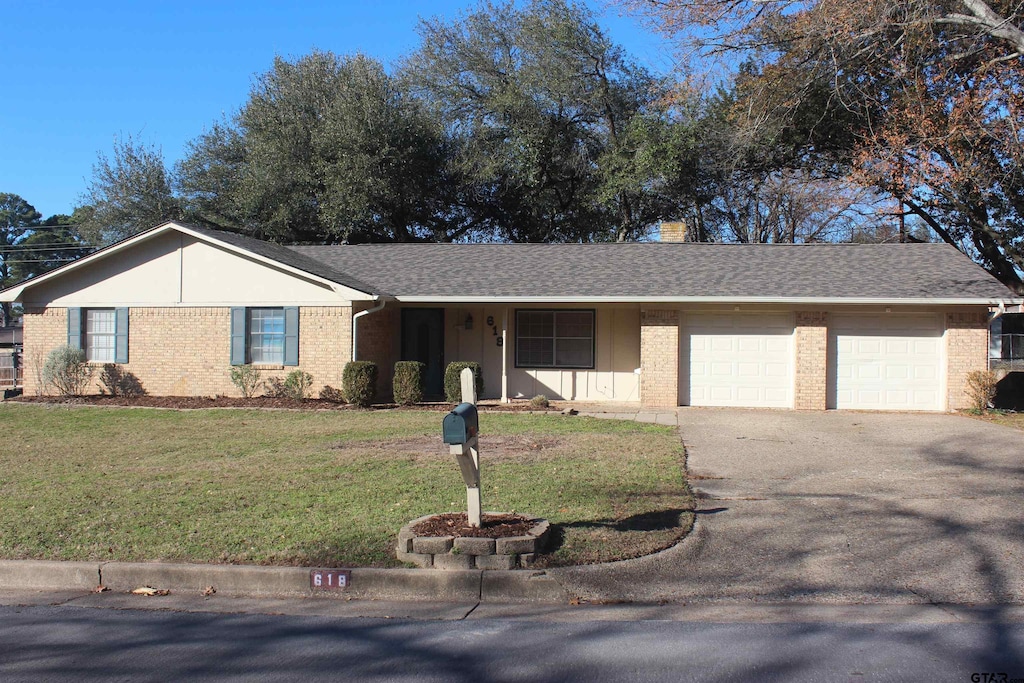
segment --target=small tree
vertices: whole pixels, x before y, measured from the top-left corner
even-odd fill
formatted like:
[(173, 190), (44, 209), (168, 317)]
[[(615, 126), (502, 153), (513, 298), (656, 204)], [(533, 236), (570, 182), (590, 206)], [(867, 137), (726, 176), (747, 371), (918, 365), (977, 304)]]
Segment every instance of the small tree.
[(347, 402), (362, 407), (370, 407), (376, 398), (376, 388), (378, 376), (378, 368), (375, 363), (367, 361), (351, 361), (345, 365), (343, 372), (343, 392)]
[(393, 392), (395, 402), (401, 405), (411, 405), (422, 402), (424, 393), (424, 382), (425, 364), (417, 361), (398, 361), (395, 365), (395, 369), (393, 381)]
[(444, 389), (447, 402), (457, 403), (461, 401), (461, 371), (465, 368), (469, 368), (473, 370), (475, 381), (475, 386), (477, 397), (481, 396), (484, 388), (482, 373), (480, 364), (475, 362), (456, 362), (449, 363), (446, 369), (444, 377)]
[(54, 348), (48, 355), (43, 367), (42, 378), (45, 385), (52, 386), (61, 397), (81, 396), (92, 377), (93, 369), (88, 364), (84, 350), (67, 345)]

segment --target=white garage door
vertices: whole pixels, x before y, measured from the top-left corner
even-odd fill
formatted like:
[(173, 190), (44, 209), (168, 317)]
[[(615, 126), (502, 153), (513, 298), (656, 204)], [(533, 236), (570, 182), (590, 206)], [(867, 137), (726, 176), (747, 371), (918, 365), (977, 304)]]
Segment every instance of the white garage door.
[(876, 315), (834, 315), (830, 327), (830, 346), (834, 351), (834, 392), (833, 407), (843, 409), (912, 410), (942, 410), (942, 331), (937, 315), (880, 314)]
[(688, 381), (681, 382), (681, 403), (696, 406), (771, 407), (790, 408), (793, 404), (793, 323), (792, 315), (738, 314), (689, 314), (685, 316), (685, 331), (681, 368), (689, 368)]

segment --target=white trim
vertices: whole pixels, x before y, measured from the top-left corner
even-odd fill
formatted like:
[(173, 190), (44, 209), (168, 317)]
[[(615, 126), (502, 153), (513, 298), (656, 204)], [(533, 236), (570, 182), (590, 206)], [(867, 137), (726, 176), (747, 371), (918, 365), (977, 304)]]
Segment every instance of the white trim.
[(249, 307), (276, 307), (291, 306), (337, 308), (351, 307), (351, 301), (347, 299), (340, 299), (335, 302), (322, 300), (316, 301), (268, 301), (246, 302), (242, 304), (237, 300), (193, 303), (189, 302), (135, 302), (118, 300), (116, 306), (109, 301), (97, 302), (84, 301), (66, 302), (55, 304), (51, 302), (36, 302), (30, 301), (22, 302), (22, 306), (26, 308), (69, 308), (73, 307), (106, 308), (121, 307), (144, 308), (176, 308), (180, 309), (197, 308), (215, 308), (244, 306)]
[[(142, 242), (172, 230), (188, 235), (202, 242), (213, 245), (246, 258), (272, 267), (308, 281), (321, 285), (348, 300), (374, 300), (374, 295), (355, 289), (247, 250), (190, 229), (175, 222), (168, 222), (111, 246), (100, 250), (0, 293), (0, 301), (14, 302), (18, 300), (25, 290), (122, 251)], [(354, 293), (362, 296), (350, 296), (345, 291)]]
[(740, 297), (718, 296), (624, 296), (534, 297), (518, 296), (514, 297), (494, 296), (414, 296), (396, 295), (395, 299), (400, 302), (417, 303), (535, 303), (551, 304), (556, 303), (576, 304), (583, 303), (680, 303), (759, 304), (868, 305), (979, 305), (998, 306), (1002, 304), (1013, 305), (1024, 300), (1013, 298), (999, 299), (975, 298), (907, 298), (827, 297)]

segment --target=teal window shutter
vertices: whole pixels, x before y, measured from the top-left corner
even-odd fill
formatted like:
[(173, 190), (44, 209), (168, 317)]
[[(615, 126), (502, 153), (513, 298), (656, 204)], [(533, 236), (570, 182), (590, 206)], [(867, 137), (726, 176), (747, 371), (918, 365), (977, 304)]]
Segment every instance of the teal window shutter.
[(230, 361), (231, 365), (244, 365), (246, 362), (246, 309), (243, 307), (231, 307), (231, 321), (230, 342), (231, 346), (230, 355)]
[(299, 307), (285, 307), (285, 329), (284, 352), (284, 366), (298, 366)]
[(129, 308), (117, 308), (115, 311), (115, 363), (128, 363), (128, 345), (129, 323)]
[(81, 308), (75, 307), (67, 309), (67, 320), (68, 326), (67, 345), (77, 349), (82, 349), (82, 312)]

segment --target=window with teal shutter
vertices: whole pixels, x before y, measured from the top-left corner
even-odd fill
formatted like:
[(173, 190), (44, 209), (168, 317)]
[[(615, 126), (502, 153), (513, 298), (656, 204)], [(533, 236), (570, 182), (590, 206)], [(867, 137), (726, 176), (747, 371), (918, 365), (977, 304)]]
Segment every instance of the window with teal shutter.
[(236, 307), (231, 310), (231, 365), (247, 364), (297, 366), (299, 358), (299, 307), (256, 307), (248, 308)]

